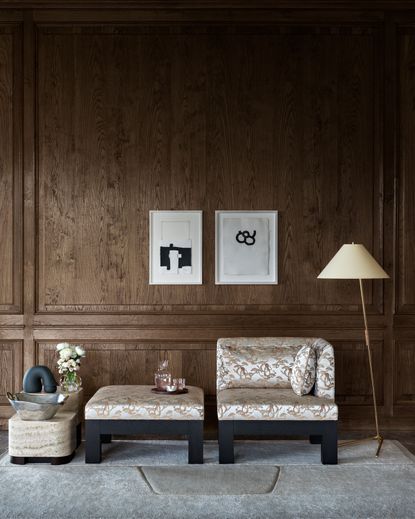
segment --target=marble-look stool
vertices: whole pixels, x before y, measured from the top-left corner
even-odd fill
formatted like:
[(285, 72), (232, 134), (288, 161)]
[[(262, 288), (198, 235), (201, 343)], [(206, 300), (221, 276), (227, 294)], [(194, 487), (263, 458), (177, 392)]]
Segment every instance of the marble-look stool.
[(49, 462), (54, 465), (68, 463), (73, 457), (77, 444), (77, 415), (75, 412), (59, 411), (52, 419), (41, 421), (24, 421), (16, 414), (9, 421), (9, 453), (11, 463), (18, 464), (24, 464), (28, 462)]
[(41, 421), (24, 421), (16, 414), (9, 421), (9, 453), (11, 463), (18, 464), (46, 462), (55, 465), (67, 463), (72, 459), (75, 451), (81, 442), (81, 431), (83, 392), (82, 387), (79, 391), (69, 394), (65, 403), (52, 419)]

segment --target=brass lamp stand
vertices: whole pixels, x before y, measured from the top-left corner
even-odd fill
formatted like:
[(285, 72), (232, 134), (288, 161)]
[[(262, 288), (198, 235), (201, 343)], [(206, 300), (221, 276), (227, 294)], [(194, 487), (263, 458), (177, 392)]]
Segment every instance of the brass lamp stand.
[(362, 244), (344, 244), (341, 248), (317, 278), (324, 279), (358, 279), (359, 283), (364, 323), (365, 330), (364, 334), (368, 357), (370, 377), (372, 390), (376, 435), (366, 438), (353, 440), (349, 440), (339, 443), (340, 447), (362, 442), (376, 440), (378, 444), (375, 456), (378, 457), (383, 443), (383, 438), (380, 433), (377, 406), (370, 340), (367, 319), (362, 279), (384, 279), (389, 277), (383, 269), (369, 253)]

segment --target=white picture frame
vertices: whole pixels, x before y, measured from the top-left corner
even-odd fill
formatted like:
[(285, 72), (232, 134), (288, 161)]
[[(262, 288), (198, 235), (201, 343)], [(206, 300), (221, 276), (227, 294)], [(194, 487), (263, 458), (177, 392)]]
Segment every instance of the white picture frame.
[(273, 284), (278, 284), (278, 211), (221, 211), (215, 211), (215, 284), (235, 284), (239, 285), (250, 284), (254, 285)]
[(202, 284), (202, 211), (197, 210), (191, 211), (154, 211), (149, 211), (149, 285), (175, 285)]

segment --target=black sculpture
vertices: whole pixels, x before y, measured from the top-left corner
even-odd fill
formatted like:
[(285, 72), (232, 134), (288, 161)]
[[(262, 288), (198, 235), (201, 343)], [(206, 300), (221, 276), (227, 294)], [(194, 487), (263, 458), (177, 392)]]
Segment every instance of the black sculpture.
[(29, 393), (37, 393), (42, 391), (42, 386), (46, 393), (55, 393), (57, 389), (57, 384), (53, 375), (50, 369), (46, 366), (41, 365), (37, 365), (32, 367), (27, 370), (24, 376), (23, 381), (23, 391)]

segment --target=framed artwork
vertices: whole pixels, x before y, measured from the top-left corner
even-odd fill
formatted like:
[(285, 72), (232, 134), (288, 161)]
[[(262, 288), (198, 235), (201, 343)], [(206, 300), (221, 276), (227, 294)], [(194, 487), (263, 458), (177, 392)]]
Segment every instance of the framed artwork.
[(202, 211), (150, 211), (149, 240), (149, 284), (202, 284)]
[(277, 233), (278, 211), (215, 211), (216, 224), (215, 271), (215, 278), (216, 284), (278, 284), (278, 270), (277, 266), (278, 256), (278, 244)]

